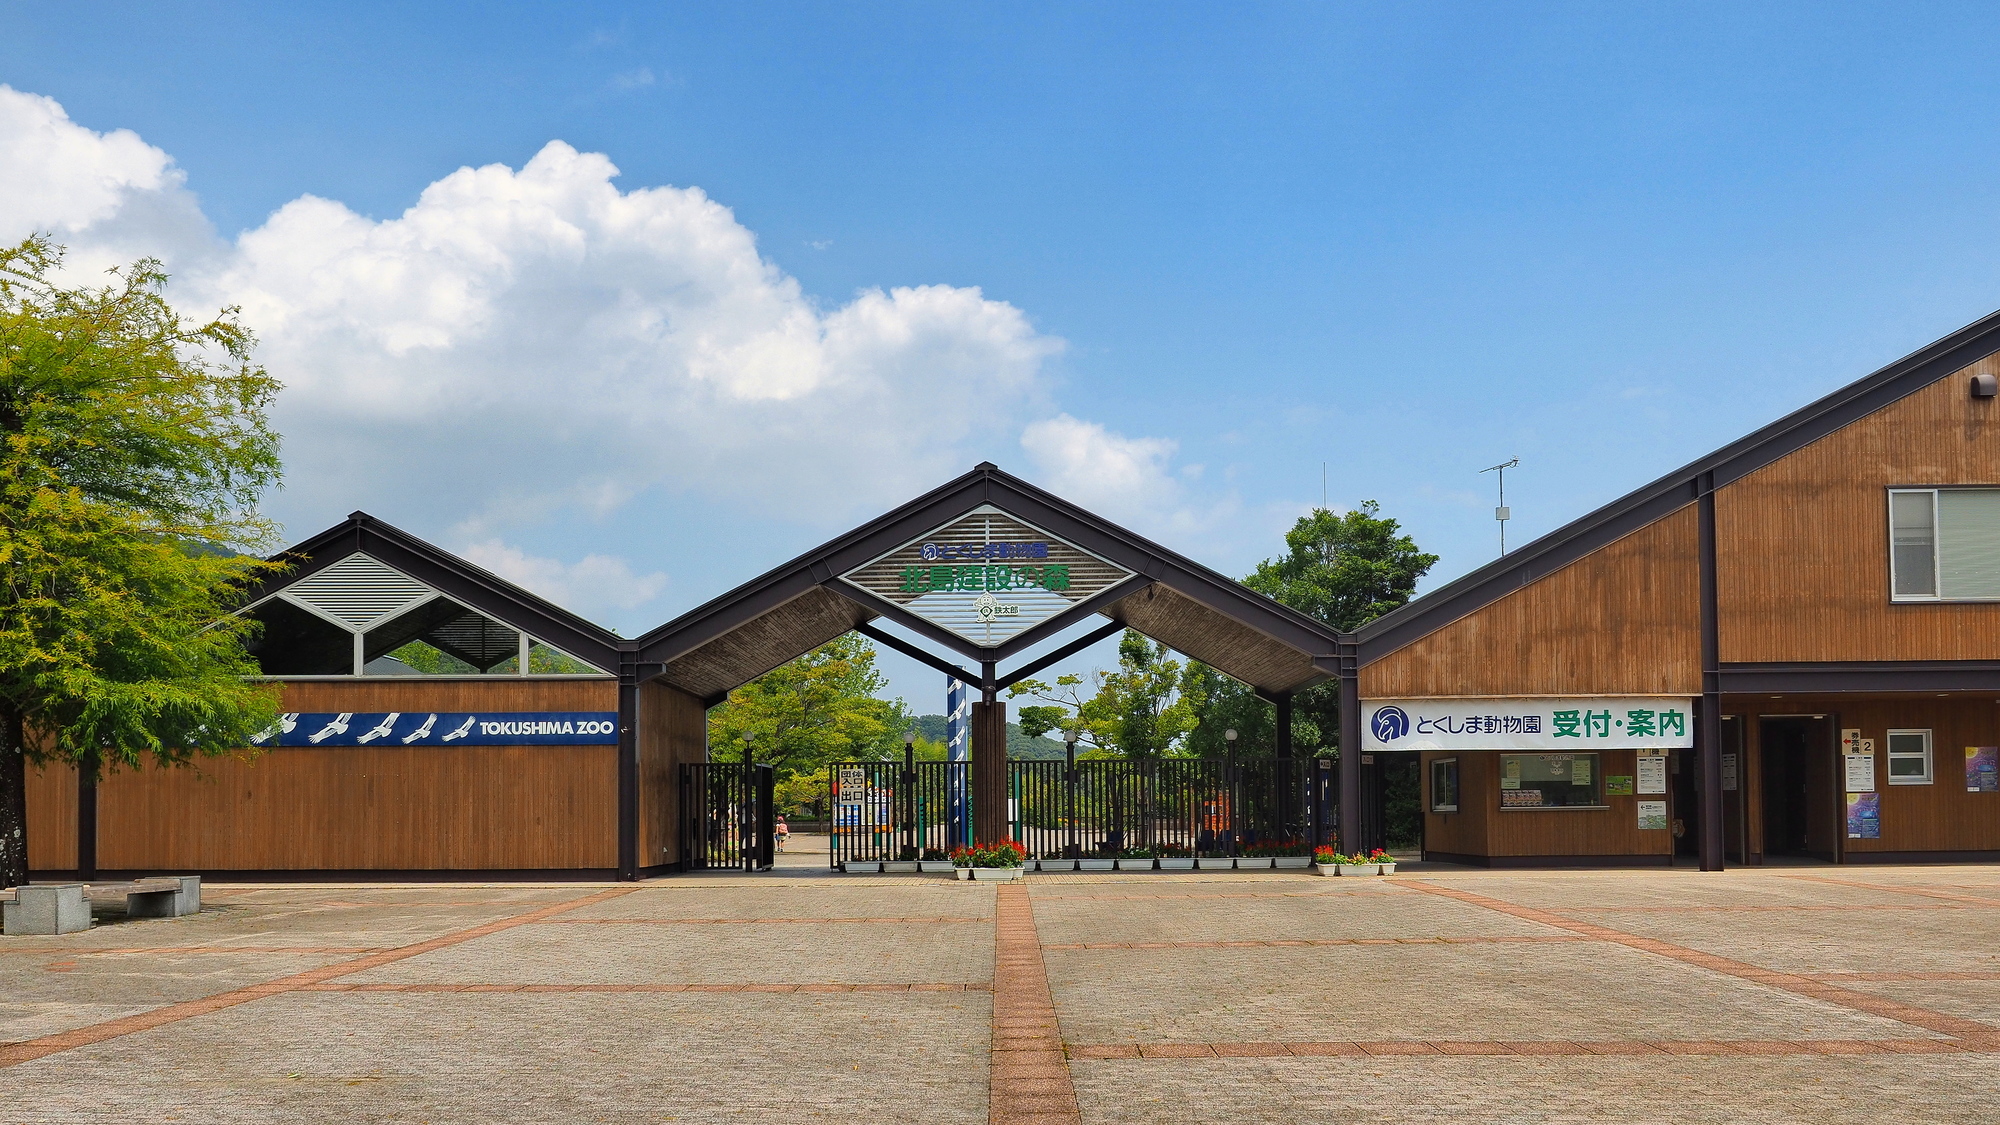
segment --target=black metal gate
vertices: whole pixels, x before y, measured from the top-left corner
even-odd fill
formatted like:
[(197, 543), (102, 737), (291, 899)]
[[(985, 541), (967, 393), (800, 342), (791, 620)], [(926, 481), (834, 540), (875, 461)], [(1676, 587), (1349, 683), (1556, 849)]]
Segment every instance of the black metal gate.
[[(1337, 844), (1337, 762), (1327, 759), (1254, 760), (1201, 759), (1091, 760), (1015, 760), (1008, 762), (1008, 836), (1039, 858), (1114, 856), (1138, 848), (1192, 855), (1234, 856), (1257, 844)], [(970, 762), (873, 762), (834, 763), (829, 776), (833, 815), (830, 862), (837, 870), (843, 862), (941, 858), (973, 837)]]
[(684, 870), (769, 870), (774, 863), (773, 769), (770, 765), (710, 762), (681, 764), (680, 771), (681, 854)]

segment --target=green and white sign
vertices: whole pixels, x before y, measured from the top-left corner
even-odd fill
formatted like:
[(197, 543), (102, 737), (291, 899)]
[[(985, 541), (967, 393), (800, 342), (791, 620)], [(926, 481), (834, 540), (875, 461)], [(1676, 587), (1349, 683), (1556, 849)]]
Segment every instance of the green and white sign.
[(1681, 697), (1598, 697), (1561, 698), (1485, 698), (1364, 701), (1363, 706), (1363, 749), (1368, 751), (1419, 750), (1509, 750), (1540, 751), (1690, 748), (1693, 744), (1692, 699)]
[(1131, 576), (1132, 572), (1025, 523), (994, 506), (985, 505), (843, 575), (842, 580), (894, 604), (981, 647), (993, 647)]

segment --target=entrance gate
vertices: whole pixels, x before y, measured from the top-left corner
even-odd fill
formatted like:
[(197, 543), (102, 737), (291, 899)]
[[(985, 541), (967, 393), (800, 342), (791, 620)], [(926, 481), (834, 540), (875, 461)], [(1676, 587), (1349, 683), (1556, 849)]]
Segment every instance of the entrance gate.
[(769, 765), (709, 762), (680, 765), (681, 852), (685, 870), (769, 870), (774, 864), (773, 768)]
[[(1006, 830), (989, 835), (1014, 839), (1036, 858), (1114, 857), (1139, 848), (1157, 854), (1233, 856), (1271, 845), (1306, 847), (1337, 843), (1338, 764), (1331, 760), (1162, 759), (1158, 760), (1009, 760)], [(973, 838), (970, 762), (845, 762), (829, 767), (833, 815), (830, 862), (837, 870), (843, 862), (940, 858)]]

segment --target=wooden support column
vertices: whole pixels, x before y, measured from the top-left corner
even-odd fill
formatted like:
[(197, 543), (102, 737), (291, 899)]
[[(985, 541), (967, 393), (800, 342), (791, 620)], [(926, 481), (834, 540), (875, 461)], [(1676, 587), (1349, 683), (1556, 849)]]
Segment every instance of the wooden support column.
[(617, 838), (618, 878), (630, 882), (639, 878), (639, 744), (638, 670), (636, 664), (621, 661), (618, 699), (619, 711), (619, 730), (617, 780)]
[(94, 881), (97, 875), (98, 809), (98, 776), (102, 769), (94, 754), (79, 764), (77, 780), (77, 814), (76, 877), (82, 881)]
[[(1702, 694), (1695, 711), (1695, 741), (1698, 761), (1699, 857), (1701, 871), (1719, 871), (1724, 868), (1725, 848), (1721, 778), (1721, 697), (1717, 592), (1717, 557), (1713, 475), (1704, 473), (1698, 480), (1700, 643)], [(1742, 764), (1739, 760), (1739, 786)]]
[(1339, 683), (1339, 763), (1338, 772), (1340, 849), (1351, 854), (1361, 849), (1362, 788), (1361, 781), (1361, 709), (1358, 686), (1358, 675), (1344, 670)]
[(995, 699), (972, 704), (971, 763), (973, 798), (973, 833), (975, 842), (982, 844), (998, 842), (1009, 838), (1006, 727), (1006, 705)]

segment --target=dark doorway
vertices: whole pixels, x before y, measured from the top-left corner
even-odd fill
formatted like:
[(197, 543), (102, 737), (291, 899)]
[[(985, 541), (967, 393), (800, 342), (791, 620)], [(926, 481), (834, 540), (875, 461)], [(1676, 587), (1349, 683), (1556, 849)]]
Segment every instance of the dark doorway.
[(1670, 826), (1672, 830), (1676, 858), (1699, 857), (1700, 827), (1699, 760), (1697, 751), (1692, 749), (1669, 750), (1670, 785), (1672, 798)]
[(1833, 766), (1832, 732), (1826, 716), (1783, 716), (1761, 718), (1759, 738), (1762, 769), (1762, 800), (1764, 851), (1766, 855), (1815, 857), (1830, 860), (1834, 858), (1832, 802)]

